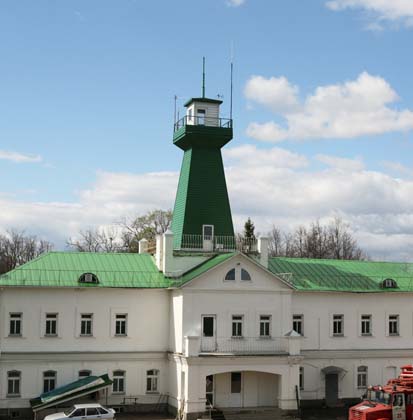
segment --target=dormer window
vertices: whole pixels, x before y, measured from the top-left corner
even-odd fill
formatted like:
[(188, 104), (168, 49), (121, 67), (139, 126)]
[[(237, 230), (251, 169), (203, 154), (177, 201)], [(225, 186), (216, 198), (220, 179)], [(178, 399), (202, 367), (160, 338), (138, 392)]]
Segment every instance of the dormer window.
[(251, 281), (251, 277), (248, 271), (244, 269), (241, 269), (241, 280), (244, 281)]
[(389, 289), (399, 288), (398, 287), (397, 282), (393, 279), (389, 278), (384, 280), (383, 280), (382, 284), (382, 288)]
[(234, 281), (235, 279), (235, 268), (234, 268), (230, 270), (229, 270), (226, 275), (225, 278), (226, 281)]
[(84, 273), (79, 277), (78, 282), (81, 283), (94, 284), (98, 284), (99, 282), (98, 278), (95, 274), (91, 273)]

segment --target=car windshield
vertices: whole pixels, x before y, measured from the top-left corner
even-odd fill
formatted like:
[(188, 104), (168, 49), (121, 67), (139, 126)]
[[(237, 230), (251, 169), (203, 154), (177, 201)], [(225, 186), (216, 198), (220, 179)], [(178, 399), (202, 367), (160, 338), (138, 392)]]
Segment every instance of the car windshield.
[(64, 413), (67, 417), (68, 416), (75, 410), (75, 407), (73, 406), (67, 410), (64, 411)]
[(391, 394), (385, 392), (381, 390), (369, 390), (367, 393), (367, 399), (372, 402), (375, 402), (384, 404), (389, 405), (391, 397)]

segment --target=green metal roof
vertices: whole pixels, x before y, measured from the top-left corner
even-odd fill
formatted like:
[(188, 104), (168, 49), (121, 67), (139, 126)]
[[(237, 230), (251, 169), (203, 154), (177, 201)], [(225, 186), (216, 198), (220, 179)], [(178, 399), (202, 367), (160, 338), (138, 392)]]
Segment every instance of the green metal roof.
[[(180, 277), (175, 279), (166, 277), (157, 269), (153, 257), (148, 254), (95, 253), (61, 252), (49, 252), (7, 273), (0, 276), (0, 286), (21, 287), (70, 287), (129, 288), (161, 288), (178, 287), (209, 270), (232, 257), (236, 253), (226, 253), (213, 256), (205, 262), (189, 270)], [(99, 283), (79, 283), (79, 277), (85, 273), (93, 273), (98, 277)]]
[(193, 97), (195, 98), (191, 98), (183, 105), (186, 107), (188, 107), (191, 103), (195, 101), (199, 102), (210, 103), (221, 104), (224, 102), (221, 100), (214, 99), (202, 97)]
[[(46, 287), (103, 287), (134, 288), (160, 288), (169, 287), (171, 281), (158, 271), (152, 256), (147, 254), (119, 253), (56, 252), (49, 252), (7, 273), (0, 276), (0, 286), (23, 286)], [(84, 273), (94, 273), (98, 278), (99, 284), (79, 283), (79, 277)]]
[(213, 257), (201, 264), (185, 273), (179, 280), (180, 286), (203, 274), (211, 269), (233, 257), (237, 253), (233, 252), (234, 253), (227, 253), (219, 254)]
[[(409, 292), (413, 291), (413, 263), (359, 261), (289, 258), (278, 257), (269, 259), (269, 270), (273, 273), (281, 277), (299, 290), (320, 291), (372, 292)], [(394, 279), (397, 283), (398, 287), (394, 289), (385, 289), (381, 287), (382, 281), (388, 278)]]

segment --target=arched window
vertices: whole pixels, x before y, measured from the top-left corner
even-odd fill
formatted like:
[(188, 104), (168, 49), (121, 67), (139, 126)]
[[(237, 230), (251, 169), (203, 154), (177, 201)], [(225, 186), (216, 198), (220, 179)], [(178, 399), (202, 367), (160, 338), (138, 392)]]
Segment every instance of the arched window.
[(241, 280), (246, 281), (251, 281), (251, 277), (248, 271), (244, 269), (241, 269)]
[(19, 371), (8, 371), (7, 373), (8, 381), (7, 396), (18, 396), (20, 395), (21, 381), (21, 372)]
[(394, 279), (388, 278), (384, 280), (383, 280), (382, 284), (382, 288), (396, 288), (398, 287), (397, 283)]
[(84, 283), (95, 284), (99, 283), (98, 277), (93, 273), (84, 273), (78, 278), (79, 283)]
[(159, 370), (153, 369), (147, 371), (146, 392), (149, 393), (157, 393), (158, 391), (159, 374)]
[(117, 370), (113, 372), (113, 393), (124, 393), (125, 391), (125, 372), (121, 370)]
[(357, 388), (367, 388), (368, 374), (368, 367), (366, 366), (359, 366), (357, 369)]
[(54, 371), (47, 371), (43, 373), (43, 392), (46, 393), (51, 391), (55, 389), (56, 387), (56, 372)]
[(225, 280), (229, 280), (231, 281), (235, 280), (235, 268), (234, 268), (230, 270), (226, 273)]
[(78, 374), (79, 379), (83, 379), (87, 377), (91, 376), (91, 371), (89, 370), (80, 370)]

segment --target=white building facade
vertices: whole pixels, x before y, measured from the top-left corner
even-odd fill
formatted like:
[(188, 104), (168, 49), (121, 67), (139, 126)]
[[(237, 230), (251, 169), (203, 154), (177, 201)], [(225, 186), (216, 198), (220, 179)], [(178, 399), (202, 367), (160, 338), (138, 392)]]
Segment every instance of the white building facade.
[(188, 115), (175, 127), (174, 142), (185, 151), (175, 206), (172, 229), (156, 239), (156, 255), (148, 255), (147, 241), (141, 241), (141, 254), (48, 253), (0, 277), (0, 413), (9, 418), (30, 417), (35, 398), (38, 404), (60, 389), (85, 378), (109, 375), (110, 385), (70, 400), (56, 397), (55, 405), (46, 410), (56, 410), (84, 399), (92, 399), (124, 411), (168, 410), (184, 419), (198, 419), (209, 409), (232, 410), (261, 407), (294, 411), (299, 404), (324, 404), (333, 406), (358, 399), (369, 384), (383, 383), (396, 376), (400, 366), (410, 363), (413, 352), (413, 310), (409, 304), (411, 296), (411, 265), (268, 258), (268, 239), (247, 238), (240, 244), (235, 239), (220, 150), (232, 137), (232, 121), (219, 118), (219, 101), (202, 97), (187, 101)]

